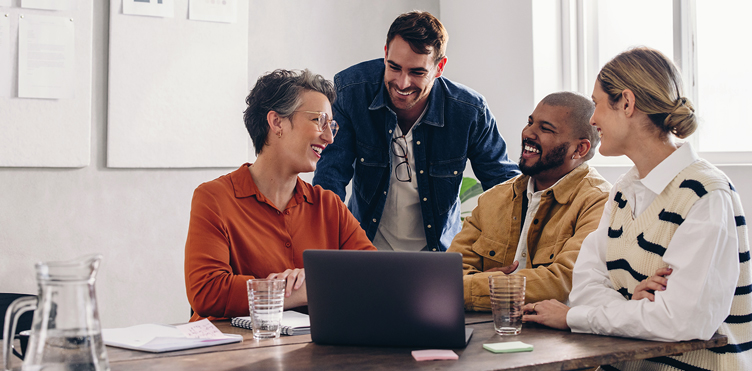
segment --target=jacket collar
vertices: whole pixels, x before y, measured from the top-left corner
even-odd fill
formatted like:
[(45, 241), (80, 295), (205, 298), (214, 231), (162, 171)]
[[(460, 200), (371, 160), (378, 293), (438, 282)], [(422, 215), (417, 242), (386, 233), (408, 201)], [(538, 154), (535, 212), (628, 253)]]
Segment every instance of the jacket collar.
[[(421, 123), (438, 127), (444, 127), (444, 98), (445, 94), (443, 77), (439, 77), (434, 80), (434, 83), (428, 98), (427, 110), (421, 121)], [(382, 77), (382, 81), (376, 94), (368, 109), (373, 111), (386, 107), (392, 110), (388, 106), (389, 99), (388, 92)]]
[[(267, 202), (265, 196), (261, 193), (253, 180), (249, 170), (251, 163), (245, 163), (238, 169), (229, 174), (235, 197), (238, 198), (245, 198), (253, 196), (260, 202)], [(304, 201), (313, 204), (313, 199), (309, 187), (305, 187), (301, 178), (297, 177), (293, 198), (296, 200), (296, 205)]]
[[(571, 171), (562, 178), (553, 186), (546, 191), (545, 195), (553, 194), (557, 203), (562, 204), (568, 204), (574, 196), (577, 189), (577, 186), (585, 176), (587, 176), (590, 171), (590, 167), (586, 162)], [(516, 197), (527, 192), (527, 187), (530, 176), (526, 175), (522, 175), (514, 180), (514, 196)]]

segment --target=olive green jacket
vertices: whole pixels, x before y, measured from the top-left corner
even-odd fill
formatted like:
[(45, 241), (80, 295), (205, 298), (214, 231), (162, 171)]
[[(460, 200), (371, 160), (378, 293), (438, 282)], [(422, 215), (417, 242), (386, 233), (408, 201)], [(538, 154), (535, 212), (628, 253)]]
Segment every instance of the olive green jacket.
[[(540, 205), (528, 231), (528, 250), (526, 268), (518, 270), (517, 274), (526, 276), (526, 302), (535, 302), (552, 298), (566, 303), (572, 284), (572, 270), (582, 243), (586, 236), (597, 229), (611, 186), (595, 169), (584, 163), (573, 170), (542, 195)], [(522, 227), (523, 198), (526, 192), (529, 176), (521, 175), (491, 188), (479, 197), (478, 205), (464, 221), (463, 228), (455, 237), (447, 252), (460, 252), (463, 256), (464, 288), (465, 310), (490, 311), (488, 276), (501, 272), (484, 272), (490, 269), (511, 265), (514, 259)]]

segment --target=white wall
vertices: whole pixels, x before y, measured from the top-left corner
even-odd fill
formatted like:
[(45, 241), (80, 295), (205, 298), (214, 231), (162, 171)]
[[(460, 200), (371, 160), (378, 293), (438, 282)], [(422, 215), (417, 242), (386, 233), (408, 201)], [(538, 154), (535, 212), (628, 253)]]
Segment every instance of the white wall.
[[(108, 6), (105, 1), (94, 1), (94, 39), (91, 166), (80, 169), (0, 168), (0, 292), (37, 292), (32, 265), (37, 261), (67, 259), (91, 252), (102, 252), (105, 257), (97, 283), (101, 319), (105, 328), (140, 323), (175, 323), (187, 320), (189, 310), (183, 282), (183, 253), (192, 191), (200, 183), (226, 173), (233, 169), (130, 170), (105, 168), (107, 104)], [(485, 95), (508, 143), (512, 160), (519, 158), (521, 129), (534, 106), (532, 7), (527, 0), (492, 1), (406, 0), (385, 2), (364, 0), (290, 1), (285, 2), (253, 0), (250, 7), (249, 64), (249, 87), (261, 72), (277, 68), (309, 68), (331, 78), (336, 71), (358, 61), (382, 56), (385, 36), (389, 24), (399, 13), (413, 9), (424, 9), (440, 15), (450, 34), (446, 76), (469, 86)], [(752, 166), (721, 167), (737, 185), (747, 210), (752, 210)], [(614, 182), (625, 168), (600, 168), (606, 178)], [(312, 26), (317, 20), (325, 23), (321, 29)]]

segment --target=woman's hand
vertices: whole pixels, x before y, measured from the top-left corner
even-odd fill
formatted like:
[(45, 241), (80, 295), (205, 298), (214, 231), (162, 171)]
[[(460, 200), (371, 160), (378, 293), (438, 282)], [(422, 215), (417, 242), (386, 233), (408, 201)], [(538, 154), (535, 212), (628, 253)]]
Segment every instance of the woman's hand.
[(547, 300), (535, 303), (530, 303), (523, 306), (523, 322), (533, 322), (548, 326), (557, 329), (568, 330), (569, 327), (566, 321), (567, 314), (570, 308), (566, 305), (554, 299)]
[(298, 290), (304, 285), (305, 279), (305, 274), (304, 269), (288, 269), (283, 272), (279, 273), (273, 273), (268, 276), (267, 279), (282, 279), (286, 280), (285, 297), (290, 297), (294, 290)]
[(666, 277), (672, 273), (672, 269), (667, 267), (665, 268), (660, 268), (656, 270), (655, 275), (649, 277), (638, 284), (635, 288), (632, 298), (632, 300), (640, 300), (646, 298), (651, 301), (655, 300), (654, 293), (656, 291), (665, 291), (668, 280)]

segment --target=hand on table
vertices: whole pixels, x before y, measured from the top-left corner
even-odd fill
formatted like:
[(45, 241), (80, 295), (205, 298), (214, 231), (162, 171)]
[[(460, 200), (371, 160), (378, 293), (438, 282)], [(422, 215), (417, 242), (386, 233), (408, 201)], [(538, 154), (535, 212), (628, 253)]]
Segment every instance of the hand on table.
[(492, 268), (488, 270), (484, 271), (487, 272), (501, 272), (507, 275), (510, 274), (515, 271), (519, 264), (519, 262), (515, 260), (513, 263), (507, 266), (503, 267)]
[(554, 299), (547, 300), (535, 303), (530, 303), (523, 306), (523, 322), (533, 322), (545, 325), (557, 329), (568, 330), (569, 328), (566, 320), (567, 314), (570, 308), (566, 305)]
[(646, 298), (651, 301), (655, 301), (654, 291), (665, 291), (668, 280), (666, 277), (672, 273), (672, 269), (667, 267), (657, 269), (654, 275), (649, 277), (638, 284), (635, 288), (632, 298), (632, 300), (640, 300)]

